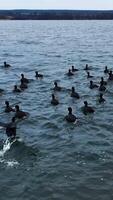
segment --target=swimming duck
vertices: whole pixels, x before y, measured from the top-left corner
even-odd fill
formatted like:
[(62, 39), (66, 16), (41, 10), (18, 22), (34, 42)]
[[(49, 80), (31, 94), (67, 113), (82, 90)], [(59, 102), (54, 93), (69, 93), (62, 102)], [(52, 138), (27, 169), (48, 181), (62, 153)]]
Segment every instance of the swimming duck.
[(113, 80), (113, 76), (112, 71), (111, 69), (109, 73), (108, 72), (109, 76), (108, 80)]
[(23, 117), (27, 116), (27, 113), (23, 111), (22, 112), (17, 104), (15, 107), (16, 113), (15, 114), (15, 118), (17, 118), (22, 119)]
[(52, 98), (51, 103), (53, 105), (58, 105), (59, 103), (60, 102), (56, 99), (54, 94), (52, 94)]
[(84, 107), (82, 109), (84, 114), (87, 115), (87, 113), (94, 113), (96, 111), (90, 106), (88, 106), (88, 102), (86, 101), (84, 101)]
[(24, 83), (29, 83), (29, 79), (28, 79), (24, 77), (24, 74), (21, 74), (21, 79), (23, 82)]
[(5, 101), (5, 106), (6, 104), (5, 111), (7, 113), (12, 112), (16, 112), (15, 111), (9, 104), (9, 101)]
[(14, 87), (13, 92), (18, 93), (22, 92), (21, 91), (17, 86), (18, 85), (14, 85)]
[(23, 90), (28, 88), (27, 84), (21, 79), (20, 89), (21, 88)]
[(15, 117), (13, 117), (11, 121), (11, 122), (6, 125), (6, 135), (12, 139), (14, 139), (16, 136), (16, 126)]
[(68, 107), (68, 115), (65, 116), (66, 121), (71, 122), (75, 122), (77, 120), (76, 116), (72, 114), (72, 108), (70, 107)]
[(72, 72), (78, 71), (79, 70), (73, 67), (75, 66), (72, 66)]
[(87, 63), (84, 69), (84, 70), (88, 71), (86, 70), (90, 70), (90, 68)]
[(99, 101), (98, 99), (99, 103), (105, 102), (105, 98), (104, 100), (102, 92), (99, 97)]
[(68, 76), (73, 76), (74, 75), (69, 68), (67, 75)]
[(99, 91), (105, 91), (106, 89), (106, 88), (101, 81), (99, 88)]
[(75, 89), (76, 88), (72, 87), (71, 95), (69, 96), (79, 99), (80, 97), (79, 95), (76, 91), (75, 93)]
[(89, 85), (90, 89), (96, 88), (100, 87), (98, 85), (94, 84), (92, 80), (90, 82), (90, 87)]
[(105, 68), (104, 73), (109, 73), (109, 71), (106, 65)]
[(35, 77), (38, 78), (43, 78), (43, 75), (38, 73), (38, 71), (35, 71)]
[(87, 78), (92, 78), (93, 76), (89, 74), (91, 73), (87, 72)]
[(103, 80), (105, 79), (102, 77), (101, 78), (100, 85), (102, 82), (103, 85), (107, 85), (107, 82)]
[(11, 65), (6, 63), (5, 61), (4, 64), (5, 69), (6, 68), (11, 67)]
[(55, 87), (53, 89), (56, 91), (61, 91), (62, 88), (59, 86), (58, 85), (56, 81), (54, 83)]

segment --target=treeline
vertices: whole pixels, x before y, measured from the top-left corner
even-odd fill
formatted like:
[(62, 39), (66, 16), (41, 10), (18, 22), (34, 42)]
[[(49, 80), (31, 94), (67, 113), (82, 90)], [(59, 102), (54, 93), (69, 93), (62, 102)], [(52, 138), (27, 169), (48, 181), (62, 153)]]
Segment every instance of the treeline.
[(0, 19), (7, 20), (112, 20), (113, 18), (113, 11), (101, 11), (83, 10), (0, 10)]

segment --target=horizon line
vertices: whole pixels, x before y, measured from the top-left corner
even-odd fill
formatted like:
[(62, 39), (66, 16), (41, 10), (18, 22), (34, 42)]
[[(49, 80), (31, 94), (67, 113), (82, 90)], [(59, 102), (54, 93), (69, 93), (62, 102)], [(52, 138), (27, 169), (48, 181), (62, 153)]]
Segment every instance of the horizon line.
[(2, 9), (0, 8), (1, 11), (7, 11), (20, 10), (38, 10), (36, 11), (41, 10), (54, 10), (52, 11), (56, 10), (54, 11), (58, 10), (59, 12), (59, 10), (64, 11), (62, 10), (71, 11), (113, 11), (113, 9), (66, 9), (68, 8), (64, 9), (66, 8), (61, 9), (49, 8), (51, 9), (47, 8), (43, 9), (41, 8), (37, 9), (33, 8), (16, 8), (6, 9)]

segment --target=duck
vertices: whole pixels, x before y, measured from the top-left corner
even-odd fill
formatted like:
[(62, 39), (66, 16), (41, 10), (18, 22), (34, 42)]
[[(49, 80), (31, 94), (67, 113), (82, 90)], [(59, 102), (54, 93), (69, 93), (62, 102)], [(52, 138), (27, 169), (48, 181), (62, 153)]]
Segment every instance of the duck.
[(100, 87), (99, 86), (93, 83), (92, 79), (90, 82), (90, 84), (89, 88), (92, 89)]
[(69, 122), (74, 122), (78, 119), (77, 118), (76, 116), (72, 114), (72, 108), (70, 107), (68, 107), (68, 115), (65, 116), (66, 121)]
[(6, 68), (11, 67), (11, 65), (6, 63), (6, 60), (4, 63), (4, 67)]
[(21, 79), (20, 89), (21, 88), (23, 90), (28, 88), (27, 84), (22, 80), (24, 79)]
[(79, 70), (73, 67), (75, 66), (72, 66), (72, 72), (78, 71)]
[(6, 134), (10, 140), (11, 140), (15, 139), (16, 135), (16, 123), (15, 119), (16, 121), (15, 117), (12, 117), (11, 122), (6, 125)]
[(5, 106), (6, 104), (5, 111), (7, 113), (12, 112), (16, 112), (15, 111), (9, 104), (9, 101), (5, 101)]
[(61, 91), (62, 88), (59, 86), (58, 85), (56, 81), (54, 83), (55, 87), (52, 89), (56, 91)]
[(29, 83), (29, 79), (28, 79), (24, 77), (24, 74), (21, 74), (21, 79), (23, 82), (24, 83)]
[(35, 71), (35, 77), (38, 78), (43, 78), (43, 75), (38, 73), (38, 71)]
[(109, 70), (106, 65), (105, 68), (104, 73), (109, 73)]
[(60, 102), (56, 99), (54, 94), (52, 94), (52, 98), (51, 103), (53, 105), (58, 105), (59, 103)]
[(14, 117), (20, 119), (21, 119), (27, 116), (27, 113), (23, 111), (20, 110), (19, 105), (17, 105), (16, 104), (15, 109), (16, 112)]
[(14, 85), (14, 87), (13, 92), (16, 93), (20, 93), (22, 91), (16, 86), (18, 85)]
[(73, 76), (74, 75), (69, 68), (67, 75), (68, 76)]
[(71, 95), (69, 96), (79, 99), (80, 97), (79, 95), (76, 91), (75, 93), (75, 88), (73, 86), (71, 90)]
[(107, 81), (106, 80), (105, 82), (103, 77), (101, 77), (100, 85), (102, 82), (103, 85), (107, 85)]
[(93, 76), (89, 74), (91, 73), (89, 72), (87, 72), (87, 78), (93, 78)]
[(101, 93), (98, 100), (99, 102), (100, 103), (106, 102), (105, 101), (104, 97), (103, 99), (103, 94)]
[(106, 89), (106, 88), (102, 82), (101, 82), (99, 87), (99, 91), (105, 91)]
[(84, 114), (87, 115), (89, 113), (94, 113), (96, 111), (90, 106), (88, 106), (88, 102), (86, 101), (84, 101), (84, 107), (82, 109)]
[(109, 73), (108, 72), (109, 76), (108, 80), (113, 80), (113, 76), (112, 71), (111, 69)]
[(84, 69), (84, 70), (88, 71), (86, 70), (90, 70), (90, 68), (87, 63)]

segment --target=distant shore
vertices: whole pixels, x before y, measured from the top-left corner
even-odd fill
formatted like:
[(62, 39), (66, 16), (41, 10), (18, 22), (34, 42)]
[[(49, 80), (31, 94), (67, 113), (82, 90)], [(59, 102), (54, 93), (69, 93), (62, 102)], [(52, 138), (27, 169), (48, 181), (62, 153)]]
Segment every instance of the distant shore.
[(113, 20), (113, 10), (0, 10), (0, 20)]

